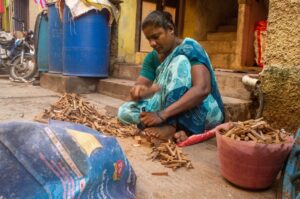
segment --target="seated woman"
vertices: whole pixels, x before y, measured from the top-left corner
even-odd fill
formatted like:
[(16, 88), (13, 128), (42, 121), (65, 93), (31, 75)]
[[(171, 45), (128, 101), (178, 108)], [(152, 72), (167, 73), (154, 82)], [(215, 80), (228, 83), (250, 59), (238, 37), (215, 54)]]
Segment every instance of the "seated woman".
[(138, 126), (143, 126), (145, 133), (163, 140), (167, 140), (174, 136), (177, 142), (184, 141), (189, 135), (202, 133), (206, 130), (211, 129), (223, 122), (224, 118), (224, 109), (222, 100), (217, 85), (215, 76), (208, 56), (204, 49), (195, 40), (188, 38), (182, 40), (177, 37), (175, 33), (175, 26), (172, 17), (169, 13), (160, 11), (154, 11), (145, 18), (142, 24), (142, 29), (151, 46), (154, 50), (146, 55), (140, 75), (130, 93), (132, 101), (124, 104), (119, 108), (118, 115), (118, 119), (125, 124), (138, 124)]

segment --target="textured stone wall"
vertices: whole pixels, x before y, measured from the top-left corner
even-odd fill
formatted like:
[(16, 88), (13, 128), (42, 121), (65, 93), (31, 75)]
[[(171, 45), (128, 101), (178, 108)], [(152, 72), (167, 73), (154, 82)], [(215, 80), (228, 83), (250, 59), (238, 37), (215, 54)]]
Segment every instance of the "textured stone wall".
[(294, 131), (300, 127), (300, 67), (284, 67), (268, 66), (263, 72), (261, 77), (262, 83), (262, 90), (264, 94), (264, 106), (263, 115), (274, 127), (279, 128), (283, 128)]
[(266, 59), (267, 65), (272, 66), (278, 66), (291, 67), (300, 65), (300, 0), (270, 0), (269, 5), (268, 30), (267, 31), (268, 35), (267, 40), (267, 46), (266, 51), (267, 55)]
[(270, 0), (269, 5), (269, 11), (267, 35), (266, 66), (261, 75), (262, 86), (262, 90), (264, 94), (264, 107), (263, 116), (273, 125), (278, 128), (284, 128), (295, 132), (296, 129), (300, 127), (300, 0)]

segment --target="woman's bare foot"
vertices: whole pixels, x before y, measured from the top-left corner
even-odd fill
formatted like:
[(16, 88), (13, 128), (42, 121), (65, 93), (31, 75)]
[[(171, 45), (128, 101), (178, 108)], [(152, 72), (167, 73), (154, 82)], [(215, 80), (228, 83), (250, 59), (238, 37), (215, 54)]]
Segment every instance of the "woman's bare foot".
[(151, 127), (144, 129), (145, 135), (149, 137), (150, 137), (150, 141), (156, 145), (157, 145), (159, 141), (160, 143), (170, 140), (168, 139), (172, 139), (176, 131), (175, 127), (174, 127), (170, 125), (162, 125), (164, 126), (155, 127)]
[(188, 138), (187, 134), (183, 131), (179, 131), (174, 134), (174, 138), (175, 138), (177, 143), (183, 142), (184, 141)]

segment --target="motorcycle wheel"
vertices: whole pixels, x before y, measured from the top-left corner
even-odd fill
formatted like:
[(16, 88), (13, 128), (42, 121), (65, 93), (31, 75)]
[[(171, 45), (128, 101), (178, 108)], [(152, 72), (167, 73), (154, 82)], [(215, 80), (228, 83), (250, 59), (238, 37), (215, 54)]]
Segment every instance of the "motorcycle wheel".
[(34, 55), (30, 54), (24, 54), (23, 63), (22, 65), (21, 62), (21, 57), (19, 56), (13, 60), (11, 66), (10, 70), (10, 74), (11, 78), (16, 79), (14, 80), (23, 79), (28, 80), (32, 79), (35, 75), (37, 71), (36, 63), (35, 65), (34, 60)]

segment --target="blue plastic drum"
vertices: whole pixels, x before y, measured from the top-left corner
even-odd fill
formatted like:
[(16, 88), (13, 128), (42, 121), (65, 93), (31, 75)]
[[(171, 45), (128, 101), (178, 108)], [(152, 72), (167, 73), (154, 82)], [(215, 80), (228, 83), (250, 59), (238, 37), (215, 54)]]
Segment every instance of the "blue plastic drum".
[(108, 76), (110, 36), (109, 15), (108, 11), (104, 9), (102, 11), (92, 10), (85, 14), (77, 18), (73, 19), (70, 12), (69, 8), (65, 7), (64, 14), (63, 30), (64, 34), (63, 35), (63, 75), (90, 77), (106, 77)]
[(49, 42), (48, 33), (48, 17), (46, 13), (42, 12), (39, 17), (38, 23), (37, 38), (37, 42), (36, 55), (38, 70), (41, 72), (47, 72), (48, 70), (48, 57), (49, 49), (48, 40)]
[(50, 3), (52, 4), (48, 4), (48, 8), (49, 24), (48, 28), (49, 38), (49, 51), (48, 55), (49, 61), (49, 72), (52, 73), (62, 73), (62, 65), (63, 67), (62, 58), (62, 41), (63, 37), (62, 24), (61, 20), (59, 16), (59, 12), (55, 5), (55, 3)]

